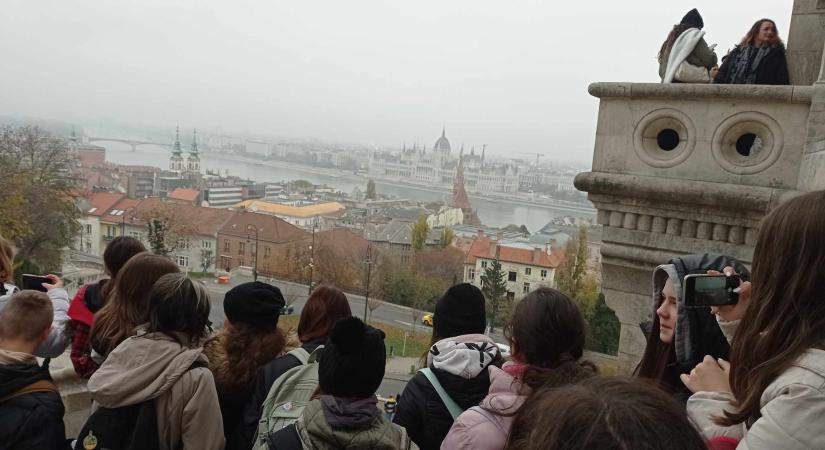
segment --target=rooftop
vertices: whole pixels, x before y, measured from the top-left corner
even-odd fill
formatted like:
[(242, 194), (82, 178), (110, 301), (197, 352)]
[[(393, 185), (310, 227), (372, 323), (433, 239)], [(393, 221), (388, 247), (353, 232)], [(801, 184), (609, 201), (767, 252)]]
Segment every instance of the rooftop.
[(560, 264), (564, 255), (563, 251), (559, 250), (555, 250), (550, 254), (540, 249), (534, 249), (517, 246), (502, 245), (497, 243), (488, 237), (482, 237), (475, 240), (470, 247), (465, 260), (465, 264), (475, 265), (477, 259), (498, 259), (503, 262), (515, 263), (553, 269), (557, 268)]
[(168, 194), (169, 198), (186, 201), (193, 202), (197, 201), (200, 194), (200, 191), (194, 189), (182, 188), (177, 188)]
[(234, 208), (244, 209), (248, 211), (264, 213), (274, 215), (305, 218), (332, 214), (345, 209), (343, 205), (337, 202), (331, 202), (302, 206), (293, 206), (259, 200), (247, 200), (234, 205)]

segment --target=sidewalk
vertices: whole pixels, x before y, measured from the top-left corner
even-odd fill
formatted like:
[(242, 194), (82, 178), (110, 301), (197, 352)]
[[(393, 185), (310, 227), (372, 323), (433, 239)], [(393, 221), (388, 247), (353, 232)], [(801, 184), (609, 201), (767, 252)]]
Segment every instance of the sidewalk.
[(392, 357), (394, 358), (388, 359), (385, 371), (385, 376), (389, 378), (398, 379), (403, 379), (405, 382), (411, 378), (410, 369), (412, 365), (416, 371), (418, 368), (418, 358), (414, 357)]

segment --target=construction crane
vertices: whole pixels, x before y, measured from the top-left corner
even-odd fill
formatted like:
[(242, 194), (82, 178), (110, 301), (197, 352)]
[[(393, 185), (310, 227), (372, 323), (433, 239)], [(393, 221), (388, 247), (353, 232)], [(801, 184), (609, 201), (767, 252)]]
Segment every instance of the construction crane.
[(518, 152), (518, 154), (523, 154), (527, 155), (527, 154), (531, 155), (535, 155), (536, 157), (535, 167), (538, 168), (539, 166), (539, 159), (544, 156), (546, 154), (538, 153)]

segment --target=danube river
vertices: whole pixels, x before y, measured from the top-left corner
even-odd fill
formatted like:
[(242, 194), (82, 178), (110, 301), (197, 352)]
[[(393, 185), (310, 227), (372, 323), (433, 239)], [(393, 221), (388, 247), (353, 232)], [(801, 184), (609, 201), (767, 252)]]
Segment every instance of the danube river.
[[(338, 190), (350, 192), (357, 186), (364, 192), (366, 188), (366, 178), (347, 173), (296, 167), (292, 165), (282, 167), (228, 160), (226, 156), (211, 155), (205, 152), (201, 157), (202, 169), (215, 171), (244, 178), (262, 182), (273, 182), (302, 179), (318, 184), (325, 184)], [(594, 218), (596, 212), (579, 208), (569, 209), (562, 206), (556, 207), (531, 204), (508, 200), (500, 200), (471, 196), (471, 202), (483, 223), (490, 226), (501, 227), (511, 224), (524, 225), (532, 232), (538, 230), (554, 218), (568, 215), (578, 217)], [(118, 143), (100, 142), (107, 150), (106, 160), (117, 164), (143, 165), (167, 168), (169, 161), (169, 151), (161, 147), (139, 146), (133, 153), (128, 145)], [(441, 190), (394, 184), (389, 184), (376, 179), (376, 187), (378, 192), (422, 202), (447, 200), (449, 193)]]

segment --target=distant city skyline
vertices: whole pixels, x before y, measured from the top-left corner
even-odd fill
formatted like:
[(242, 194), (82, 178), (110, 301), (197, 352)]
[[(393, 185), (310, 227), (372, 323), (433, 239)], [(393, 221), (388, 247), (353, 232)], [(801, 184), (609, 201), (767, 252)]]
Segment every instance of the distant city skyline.
[(488, 154), (500, 156), (540, 152), (555, 160), (584, 163), (591, 161), (598, 101), (587, 94), (587, 84), (596, 81), (658, 82), (655, 54), (671, 26), (694, 6), (704, 15), (708, 43), (717, 43), (720, 56), (742, 37), (754, 20), (766, 16), (776, 20), (781, 36), (786, 39), (792, 3), (762, 0), (715, 2), (709, 0), (663, 5), (652, 0), (600, 4), (572, 2), (559, 5), (537, 0), (504, 4), (490, 0), (423, 1), (403, 4), (383, 1), (282, 3), (148, 0), (134, 3), (73, 2), (9, 0), (6, 11), (14, 12), (0, 17), (0, 49), (8, 63), (0, 75), (0, 114), (39, 117), (91, 125), (112, 122), (142, 126), (194, 128), (371, 146), (396, 147), (417, 141), (430, 147), (445, 124), (456, 145), (487, 145)]

